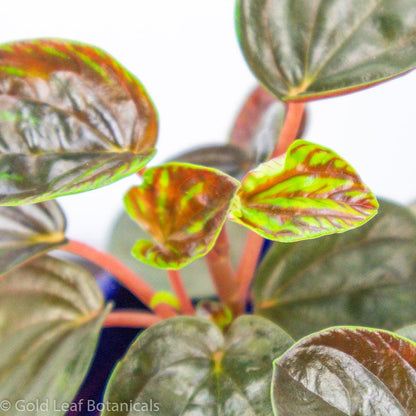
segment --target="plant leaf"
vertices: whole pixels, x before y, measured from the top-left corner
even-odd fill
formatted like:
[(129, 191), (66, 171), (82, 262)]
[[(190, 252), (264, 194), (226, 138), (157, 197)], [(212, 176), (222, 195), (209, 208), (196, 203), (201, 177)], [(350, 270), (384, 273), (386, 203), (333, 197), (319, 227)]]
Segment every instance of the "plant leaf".
[(66, 221), (63, 213), (58, 204), (54, 201), (48, 201), (37, 204), (14, 207), (0, 207), (0, 275), (12, 269), (34, 257), (63, 245), (67, 242), (65, 237)]
[(416, 324), (412, 324), (414, 325), (409, 325), (399, 329), (400, 330), (396, 330), (395, 333), (412, 341), (416, 343)]
[(380, 212), (372, 221), (362, 227), (344, 234), (335, 235), (316, 240), (288, 244), (274, 244), (262, 262), (254, 282), (254, 303), (256, 313), (271, 319), (296, 338), (335, 325), (359, 325), (394, 330), (400, 327), (414, 322), (416, 314), (416, 219), (408, 209), (380, 200)]
[(199, 165), (216, 169), (236, 178), (240, 178), (244, 174), (252, 167), (253, 161), (250, 156), (249, 153), (239, 147), (232, 145), (214, 145), (210, 146), (205, 146), (197, 148), (185, 153), (176, 156), (172, 158), (172, 161)]
[(278, 97), (284, 100), (309, 100), (346, 93), (367, 87), (401, 74), (416, 66), (416, 3), (412, 0), (249, 0), (238, 0), (237, 13), (237, 28), (242, 49), (249, 66), (262, 83)]
[(276, 416), (319, 416), (323, 415), (334, 416), (350, 415), (361, 416), (407, 416), (414, 415), (416, 411), (416, 344), (385, 331), (362, 328), (334, 328), (310, 336), (297, 343), (281, 357), (274, 362), (272, 393), (274, 412)]
[(343, 232), (359, 226), (366, 222), (376, 214), (378, 205), (375, 197), (363, 183), (353, 168), (336, 154), (327, 148), (298, 139), (290, 147), (285, 155), (268, 161), (246, 175), (243, 181), (231, 213), (231, 219), (251, 229), (266, 238), (283, 242), (290, 242), (319, 237), (328, 234)]
[(16, 205), (44, 200), (101, 187), (139, 170), (153, 155), (157, 132), (157, 117), (151, 101), (137, 79), (102, 50), (75, 42), (47, 39), (11, 43), (0, 46), (0, 205)]
[(212, 248), (224, 222), (234, 196), (240, 183), (229, 176), (215, 170), (191, 165), (176, 163), (170, 163), (146, 170), (143, 176), (143, 185), (130, 189), (125, 198), (126, 208), (131, 217), (137, 221), (141, 227), (151, 234), (155, 243), (139, 240), (133, 248), (133, 255), (139, 260), (157, 267), (167, 269), (179, 269), (195, 259), (204, 255)]
[[(249, 155), (252, 162), (249, 168), (241, 171), (241, 175), (245, 174), (248, 170), (267, 160), (272, 154), (284, 123), (286, 109), (286, 105), (264, 89), (259, 85), (250, 95), (242, 107), (234, 123), (230, 136), (229, 143), (242, 149)], [(299, 133), (297, 137), (302, 136)]]
[[(16, 415), (16, 402), (22, 399), (23, 403), (40, 402), (56, 403), (56, 408), (61, 408), (63, 404), (72, 401), (88, 370), (95, 351), (101, 326), (107, 312), (104, 307), (104, 300), (92, 277), (80, 266), (45, 256), (33, 261), (3, 276), (0, 281), (0, 397), (5, 398), (12, 404), (10, 411), (1, 414)], [(56, 411), (54, 415), (64, 415), (66, 411)]]
[[(170, 319), (146, 330), (132, 345), (124, 358), (116, 367), (105, 393), (104, 402), (121, 404), (125, 403), (158, 404), (160, 414), (172, 416), (189, 416), (193, 415), (210, 416), (221, 414), (229, 416), (255, 416), (271, 414), (270, 387), (272, 372), (271, 361), (288, 349), (293, 343), (289, 336), (271, 322), (254, 316), (243, 316), (234, 321), (225, 337), (214, 324), (191, 317), (181, 317)], [(121, 416), (134, 414), (125, 410), (121, 412), (109, 410), (104, 411), (103, 416), (112, 415)], [(140, 414), (151, 416), (157, 413), (158, 409), (142, 408)]]

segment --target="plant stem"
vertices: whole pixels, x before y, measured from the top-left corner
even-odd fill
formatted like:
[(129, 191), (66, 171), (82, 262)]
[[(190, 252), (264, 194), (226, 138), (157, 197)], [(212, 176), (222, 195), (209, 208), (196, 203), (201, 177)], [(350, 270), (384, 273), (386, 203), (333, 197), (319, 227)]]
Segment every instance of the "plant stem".
[[(252, 231), (249, 231), (245, 248), (241, 258), (237, 273), (237, 277), (239, 284), (236, 298), (240, 300), (240, 309), (244, 310), (252, 280), (253, 280), (263, 244), (263, 238)], [(287, 104), (287, 110), (284, 122), (277, 145), (271, 157), (274, 158), (284, 154), (296, 138), (300, 126), (302, 121), (305, 109), (304, 103), (291, 102)]]
[(171, 285), (179, 301), (180, 306), (182, 311), (187, 315), (194, 315), (195, 311), (192, 303), (188, 295), (185, 287), (182, 280), (181, 274), (176, 270), (168, 270), (167, 272), (169, 279)]
[[(143, 303), (148, 307), (155, 294), (153, 288), (149, 285), (139, 276), (114, 257), (107, 253), (98, 250), (86, 244), (72, 240), (68, 244), (60, 248), (60, 249), (84, 258), (96, 264), (111, 274), (121, 284), (129, 290)], [(173, 308), (165, 304), (159, 304), (155, 309), (158, 315), (164, 318), (172, 317), (177, 315)]]
[(121, 310), (119, 311), (115, 311), (109, 314), (105, 320), (103, 326), (107, 328), (110, 327), (138, 328), (146, 328), (151, 326), (161, 321), (162, 319), (153, 313), (132, 311), (130, 310)]
[(271, 157), (274, 158), (279, 156), (286, 152), (289, 147), (296, 138), (304, 113), (305, 106), (304, 103), (292, 102), (287, 104), (287, 110), (284, 123), (280, 135), (277, 145)]
[(262, 237), (250, 230), (249, 232), (246, 243), (240, 263), (237, 272), (239, 286), (237, 296), (241, 304), (241, 308), (245, 310), (249, 289), (258, 263), (264, 241)]
[(231, 263), (230, 254), (230, 246), (228, 236), (224, 225), (221, 231), (214, 247), (205, 257), (210, 273), (220, 301), (226, 305), (236, 314), (240, 313), (239, 304), (235, 295), (238, 290), (238, 283), (235, 271)]

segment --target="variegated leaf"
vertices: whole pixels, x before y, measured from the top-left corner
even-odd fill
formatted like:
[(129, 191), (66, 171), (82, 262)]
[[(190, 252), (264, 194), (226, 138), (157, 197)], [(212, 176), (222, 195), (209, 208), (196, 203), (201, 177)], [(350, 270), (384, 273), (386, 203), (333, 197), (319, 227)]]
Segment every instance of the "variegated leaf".
[(239, 186), (239, 182), (228, 176), (218, 171), (187, 164), (170, 163), (162, 166), (146, 170), (143, 176), (144, 183), (140, 186), (131, 189), (125, 197), (126, 208), (131, 217), (137, 221), (139, 225), (152, 235), (154, 242), (146, 241), (138, 241), (133, 248), (133, 253), (139, 260), (160, 268), (171, 269), (181, 268), (196, 258), (205, 255), (213, 246), (228, 212), (233, 198)]
[(46, 201), (38, 204), (8, 207), (4, 206), (0, 207), (0, 275), (8, 271), (34, 257), (42, 253), (49, 251), (66, 243), (65, 233), (66, 221), (63, 213), (58, 204), (54, 201)]
[(101, 50), (94, 47), (73, 42), (48, 39), (11, 43), (0, 46), (0, 205), (16, 205), (48, 199), (101, 187), (139, 170), (153, 155), (157, 132), (157, 117), (151, 101), (138, 80), (112, 58)]
[(313, 238), (334, 233), (343, 232), (363, 224), (376, 214), (378, 206), (376, 199), (369, 189), (364, 185), (358, 175), (350, 165), (329, 149), (301, 140), (292, 144), (285, 155), (267, 162), (247, 174), (237, 195), (231, 214), (231, 219), (244, 225), (266, 238), (283, 242), (290, 242)]

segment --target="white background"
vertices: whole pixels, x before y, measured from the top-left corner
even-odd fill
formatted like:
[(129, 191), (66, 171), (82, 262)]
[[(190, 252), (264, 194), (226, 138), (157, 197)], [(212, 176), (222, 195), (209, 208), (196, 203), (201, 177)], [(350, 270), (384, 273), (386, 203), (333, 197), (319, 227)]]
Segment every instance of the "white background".
[[(99, 46), (114, 56), (142, 81), (156, 105), (160, 118), (160, 131), (157, 156), (151, 164), (161, 163), (169, 156), (201, 143), (222, 143), (226, 138), (237, 110), (246, 96), (256, 83), (242, 57), (236, 38), (234, 26), (234, 0), (88, 0), (80, 1), (20, 0), (3, 2), (1, 10), (0, 43), (27, 38), (56, 37), (76, 40)], [(415, 129), (416, 111), (413, 98), (416, 92), (416, 71), (405, 76), (373, 88), (347, 96), (323, 100), (309, 105), (310, 121), (304, 138), (330, 147), (350, 162), (376, 194), (406, 204), (416, 199)], [(129, 178), (103, 189), (61, 199), (69, 224), (69, 236), (102, 248), (106, 246), (113, 222), (122, 210), (122, 196), (137, 179)]]

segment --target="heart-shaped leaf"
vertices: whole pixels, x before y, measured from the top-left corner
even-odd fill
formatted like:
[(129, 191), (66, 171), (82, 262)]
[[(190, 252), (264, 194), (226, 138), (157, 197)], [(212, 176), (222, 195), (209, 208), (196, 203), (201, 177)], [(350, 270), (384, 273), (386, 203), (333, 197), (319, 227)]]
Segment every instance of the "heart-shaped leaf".
[[(2, 411), (2, 415), (17, 415), (17, 406), (27, 403), (44, 402), (49, 403), (50, 408), (48, 414), (65, 415), (64, 405), (72, 401), (87, 372), (94, 354), (102, 322), (107, 313), (104, 307), (104, 300), (92, 277), (79, 266), (49, 257), (43, 256), (1, 277), (0, 285), (0, 397), (8, 400), (11, 404), (10, 411)], [(54, 404), (56, 412), (51, 409)]]
[[(272, 361), (290, 347), (293, 343), (289, 336), (276, 326), (267, 320), (252, 316), (243, 316), (236, 320), (224, 336), (214, 324), (191, 317), (182, 317), (170, 319), (148, 329), (133, 343), (125, 357), (117, 366), (111, 378), (103, 401), (119, 405), (132, 403), (142, 405), (142, 409), (117, 411), (105, 410), (102, 416), (113, 415), (121, 416), (137, 414), (150, 416), (159, 413), (163, 415), (176, 416), (212, 416), (220, 414), (230, 416), (258, 416), (271, 414), (270, 386), (272, 373)], [(159, 409), (153, 408), (156, 403)]]
[(125, 198), (126, 209), (130, 216), (138, 222), (141, 227), (151, 234), (155, 242), (143, 241), (138, 241), (133, 248), (133, 255), (140, 260), (156, 267), (167, 269), (179, 269), (193, 260), (206, 254), (213, 246), (224, 223), (233, 198), (240, 183), (229, 176), (215, 170), (191, 165), (176, 163), (170, 163), (146, 170), (143, 176), (143, 184), (130, 190)]
[(143, 88), (133, 75), (100, 49), (74, 42), (45, 39), (13, 43), (0, 46), (0, 205), (13, 205), (44, 200), (101, 187), (139, 170), (153, 155), (157, 132), (157, 118), (152, 103)]
[(54, 201), (48, 201), (37, 204), (19, 206), (13, 207), (0, 207), (0, 275), (29, 260), (34, 257), (58, 247), (66, 243), (65, 233), (66, 223), (64, 215), (58, 204)]
[(231, 219), (251, 229), (266, 238), (277, 241), (290, 242), (319, 237), (328, 234), (343, 232), (359, 226), (366, 222), (376, 214), (378, 205), (375, 197), (363, 183), (352, 167), (331, 150), (302, 140), (298, 140), (291, 145), (286, 154), (265, 163), (247, 174), (237, 195), (231, 214)]
[(371, 330), (363, 328), (334, 328), (311, 336), (300, 341), (274, 363), (272, 395), (274, 414), (280, 416), (409, 416), (416, 414), (416, 345), (411, 342), (392, 333), (379, 330)]
[(237, 17), (237, 26), (241, 47), (252, 70), (262, 83), (278, 97), (284, 100), (308, 100), (345, 93), (367, 87), (403, 73), (416, 66), (416, 3), (411, 0), (238, 0)]
[(335, 325), (360, 325), (393, 330), (416, 321), (416, 219), (408, 209), (381, 200), (379, 214), (368, 224), (344, 234), (335, 235), (316, 240), (287, 244), (274, 244), (261, 264), (254, 282), (254, 300), (256, 312), (274, 321), (292, 335), (298, 337)]

